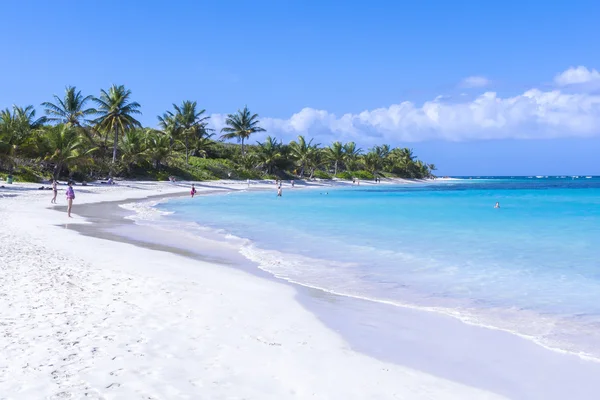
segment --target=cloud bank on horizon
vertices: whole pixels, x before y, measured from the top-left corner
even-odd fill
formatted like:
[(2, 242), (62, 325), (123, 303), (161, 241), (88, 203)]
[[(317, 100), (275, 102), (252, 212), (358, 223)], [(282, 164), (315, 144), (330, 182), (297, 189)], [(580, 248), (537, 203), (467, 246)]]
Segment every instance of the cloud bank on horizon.
[[(387, 142), (392, 143), (434, 140), (457, 141), (501, 139), (540, 139), (574, 137), (600, 137), (600, 95), (586, 89), (600, 87), (600, 74), (597, 70), (579, 66), (570, 68), (554, 77), (555, 88), (548, 90), (532, 89), (511, 97), (502, 97), (492, 91), (487, 91), (470, 100), (457, 99), (447, 96), (439, 96), (420, 105), (407, 101), (387, 107), (364, 111), (360, 113), (337, 116), (325, 110), (304, 108), (287, 119), (261, 117), (261, 124), (267, 131), (265, 135), (275, 136), (286, 141), (301, 135), (316, 138), (317, 142), (326, 143), (332, 140), (355, 141), (366, 144)], [(489, 79), (480, 76), (468, 77), (460, 83), (464, 87), (482, 87), (489, 84)], [(213, 128), (219, 129), (224, 125), (225, 115), (213, 114), (212, 119)]]

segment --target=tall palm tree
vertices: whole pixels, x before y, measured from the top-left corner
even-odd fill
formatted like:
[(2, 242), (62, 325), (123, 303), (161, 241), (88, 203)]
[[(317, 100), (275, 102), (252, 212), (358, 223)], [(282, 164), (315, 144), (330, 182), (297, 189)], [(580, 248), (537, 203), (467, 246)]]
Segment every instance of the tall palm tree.
[(257, 151), (257, 158), (259, 161), (259, 167), (265, 169), (268, 174), (271, 174), (276, 166), (282, 158), (281, 148), (282, 146), (281, 142), (277, 142), (275, 138), (268, 136), (263, 143), (257, 142), (258, 146)]
[(170, 145), (172, 148), (175, 143), (176, 139), (179, 135), (180, 128), (173, 113), (167, 110), (162, 116), (158, 116), (160, 131), (161, 132), (169, 137)]
[(86, 119), (86, 117), (96, 114), (96, 110), (92, 108), (86, 108), (86, 103), (87, 103), (94, 98), (92, 95), (84, 96), (73, 86), (68, 86), (65, 90), (65, 94), (63, 100), (56, 95), (53, 96), (56, 102), (55, 103), (47, 102), (41, 103), (45, 108), (45, 112), (49, 117), (46, 119), (49, 121), (68, 124), (80, 127), (84, 124), (90, 123), (92, 121)]
[(343, 145), (344, 153), (344, 162), (347, 168), (351, 170), (355, 170), (358, 158), (362, 153), (362, 149), (358, 148), (357, 147), (355, 142), (349, 142)]
[(346, 155), (344, 151), (344, 147), (341, 142), (337, 141), (325, 149), (324, 152), (325, 159), (330, 162), (334, 164), (334, 176), (337, 175), (338, 167), (342, 164), (344, 160)]
[(54, 163), (54, 171), (53, 175), (55, 179), (58, 179), (64, 167), (70, 167), (78, 163), (88, 161), (91, 154), (97, 149), (85, 149), (83, 138), (70, 124), (49, 127), (46, 133), (48, 154), (43, 159)]
[(227, 118), (225, 122), (227, 126), (221, 129), (221, 139), (236, 139), (241, 142), (242, 150), (242, 157), (245, 157), (244, 141), (250, 137), (254, 133), (266, 131), (261, 127), (259, 125), (259, 118), (258, 114), (251, 114), (247, 106), (245, 106), (243, 110), (238, 110), (236, 114), (228, 114)]
[(186, 163), (189, 163), (189, 144), (190, 138), (194, 139), (198, 139), (206, 135), (208, 129), (207, 127), (209, 116), (203, 116), (206, 110), (205, 109), (197, 110), (197, 101), (185, 101), (179, 106), (172, 104), (175, 110), (174, 114), (167, 111), (167, 115), (174, 116), (176, 124), (179, 128), (178, 133), (183, 136), (185, 148)]
[(139, 103), (130, 101), (131, 90), (126, 89), (124, 85), (112, 85), (108, 91), (102, 90), (99, 98), (93, 98), (98, 107), (97, 112), (100, 116), (93, 121), (101, 129), (114, 133), (113, 154), (112, 160), (113, 164), (116, 163), (119, 132), (123, 133), (135, 127), (141, 127), (140, 122), (135, 119), (132, 115), (141, 114)]
[(303, 135), (299, 135), (297, 141), (292, 141), (289, 146), (290, 150), (290, 154), (294, 160), (295, 159), (297, 164), (301, 169), (300, 173), (300, 177), (303, 177), (306, 168), (316, 167), (318, 160), (318, 144), (312, 144), (313, 139), (307, 142)]

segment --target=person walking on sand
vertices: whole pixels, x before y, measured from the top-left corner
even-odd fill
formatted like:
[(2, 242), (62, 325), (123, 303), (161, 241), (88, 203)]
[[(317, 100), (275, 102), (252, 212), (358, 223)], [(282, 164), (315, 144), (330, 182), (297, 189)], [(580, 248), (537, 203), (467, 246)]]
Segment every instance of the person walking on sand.
[(197, 192), (194, 184), (193, 183), (191, 189), (190, 193), (192, 198), (195, 196), (196, 192)]
[(51, 201), (52, 204), (56, 204), (57, 192), (57, 182), (54, 178), (52, 182), (53, 197)]
[(294, 180), (292, 178), (291, 183), (291, 187), (293, 188), (295, 184)]
[(70, 217), (71, 219), (71, 213), (73, 200), (75, 199), (75, 194), (72, 186), (74, 182), (70, 181), (68, 183), (68, 187), (66, 191), (66, 195), (68, 206), (67, 211), (69, 219)]

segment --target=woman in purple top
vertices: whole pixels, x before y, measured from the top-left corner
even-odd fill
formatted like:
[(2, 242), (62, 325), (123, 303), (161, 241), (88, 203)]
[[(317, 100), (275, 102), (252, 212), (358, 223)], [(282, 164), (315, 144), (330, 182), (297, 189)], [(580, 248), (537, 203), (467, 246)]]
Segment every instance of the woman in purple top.
[(68, 211), (68, 217), (71, 218), (71, 214), (72, 204), (75, 197), (74, 191), (72, 186), (73, 182), (69, 181), (67, 190), (66, 191), (66, 195), (68, 206), (67, 213)]

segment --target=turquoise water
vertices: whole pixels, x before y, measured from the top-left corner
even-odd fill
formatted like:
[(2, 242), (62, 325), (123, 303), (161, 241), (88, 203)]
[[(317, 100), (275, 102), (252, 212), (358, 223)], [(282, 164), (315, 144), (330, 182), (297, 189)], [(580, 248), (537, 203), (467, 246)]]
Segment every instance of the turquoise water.
[[(213, 229), (240, 243), (240, 251), (263, 269), (282, 279), (340, 294), (380, 302), (425, 309), (450, 315), (469, 323), (505, 330), (521, 335), (549, 348), (600, 359), (600, 178), (536, 178), (478, 179), (398, 186), (380, 185), (302, 190), (284, 187), (283, 198), (277, 198), (274, 192), (242, 192), (172, 200), (157, 207), (174, 213), (169, 218), (174, 221)], [(495, 202), (500, 202), (501, 209), (494, 209)]]

